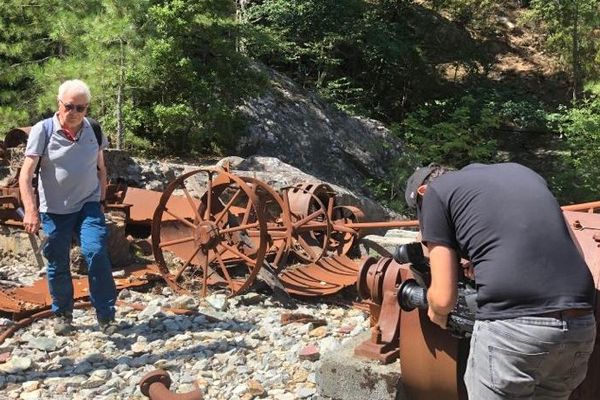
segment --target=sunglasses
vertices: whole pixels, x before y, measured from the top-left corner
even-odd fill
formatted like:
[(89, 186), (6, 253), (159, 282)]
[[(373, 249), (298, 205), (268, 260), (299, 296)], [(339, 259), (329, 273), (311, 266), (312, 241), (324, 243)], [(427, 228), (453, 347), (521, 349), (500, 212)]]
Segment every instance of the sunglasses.
[(81, 113), (85, 111), (88, 107), (88, 105), (76, 105), (69, 103), (64, 103), (60, 98), (59, 100), (63, 105), (66, 110), (70, 112), (71, 111), (75, 110), (76, 112)]

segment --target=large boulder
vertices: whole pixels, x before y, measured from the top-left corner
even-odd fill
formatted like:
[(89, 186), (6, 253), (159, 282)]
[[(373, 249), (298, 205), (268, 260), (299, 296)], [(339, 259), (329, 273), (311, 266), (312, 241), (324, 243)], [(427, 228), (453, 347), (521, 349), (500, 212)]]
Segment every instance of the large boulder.
[(240, 139), (236, 153), (243, 157), (257, 156), (274, 157), (319, 179), (348, 188), (353, 191), (368, 195), (367, 179), (386, 179), (392, 161), (402, 156), (402, 146), (400, 141), (395, 137), (378, 121), (351, 116), (330, 106), (313, 93), (305, 91), (288, 78), (272, 70), (264, 68), (271, 80), (271, 88), (261, 97), (252, 100), (240, 108), (248, 122), (248, 129)]

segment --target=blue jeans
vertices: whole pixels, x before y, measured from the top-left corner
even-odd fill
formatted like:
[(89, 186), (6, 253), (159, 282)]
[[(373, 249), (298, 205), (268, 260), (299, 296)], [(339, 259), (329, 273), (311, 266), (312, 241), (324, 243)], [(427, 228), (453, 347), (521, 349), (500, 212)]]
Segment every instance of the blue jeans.
[(591, 314), (566, 320), (544, 317), (524, 317), (504, 320), (476, 321), (471, 342), (471, 346), (464, 379), (469, 398), (474, 400), (507, 399), (568, 399), (571, 392), (582, 382), (586, 375), (588, 361), (593, 349), (596, 333), (595, 317)]
[(87, 202), (79, 212), (68, 214), (41, 213), (42, 226), (49, 239), (42, 252), (48, 261), (47, 268), (47, 274), (49, 289), (52, 299), (52, 311), (56, 314), (72, 313), (73, 307), (73, 287), (70, 269), (70, 252), (73, 233), (77, 234), (80, 240), (82, 254), (88, 264), (88, 278), (91, 302), (96, 310), (98, 319), (103, 320), (113, 319), (115, 314), (116, 292), (115, 284), (112, 276), (111, 265), (106, 246), (107, 232), (104, 215), (98, 202)]

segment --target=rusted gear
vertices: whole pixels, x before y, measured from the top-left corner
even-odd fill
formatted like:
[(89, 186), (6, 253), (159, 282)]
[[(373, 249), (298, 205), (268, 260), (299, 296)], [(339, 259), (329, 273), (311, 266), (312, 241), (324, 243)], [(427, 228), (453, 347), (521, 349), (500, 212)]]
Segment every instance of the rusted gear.
[[(230, 297), (246, 290), (253, 282), (263, 263), (267, 242), (267, 227), (256, 192), (256, 187), (252, 187), (241, 178), (220, 169), (199, 169), (185, 174), (171, 182), (161, 197), (153, 217), (152, 230), (153, 253), (160, 270), (170, 287), (178, 292), (188, 288), (199, 289), (203, 297), (207, 295), (209, 285), (216, 285), (225, 289)], [(178, 257), (183, 263), (174, 275), (170, 273), (165, 256), (166, 252)], [(192, 196), (192, 191), (198, 193), (204, 189), (203, 195), (199, 198)], [(185, 200), (185, 207), (180, 206), (182, 196)]]

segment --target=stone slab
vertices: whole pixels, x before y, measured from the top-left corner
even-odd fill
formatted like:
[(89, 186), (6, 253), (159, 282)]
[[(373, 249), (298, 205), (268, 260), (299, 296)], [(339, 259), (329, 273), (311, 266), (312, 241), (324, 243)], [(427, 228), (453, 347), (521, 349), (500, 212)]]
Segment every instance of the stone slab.
[(400, 245), (418, 241), (418, 232), (415, 230), (409, 230), (391, 229), (384, 236), (376, 235), (368, 235), (362, 238), (359, 242), (360, 251), (362, 256), (379, 257), (392, 257), (396, 249)]
[(370, 337), (370, 332), (365, 332), (331, 352), (323, 354), (317, 367), (315, 375), (319, 397), (336, 400), (409, 400), (401, 383), (401, 373), (399, 360), (387, 365), (354, 355), (354, 348), (359, 344)]

